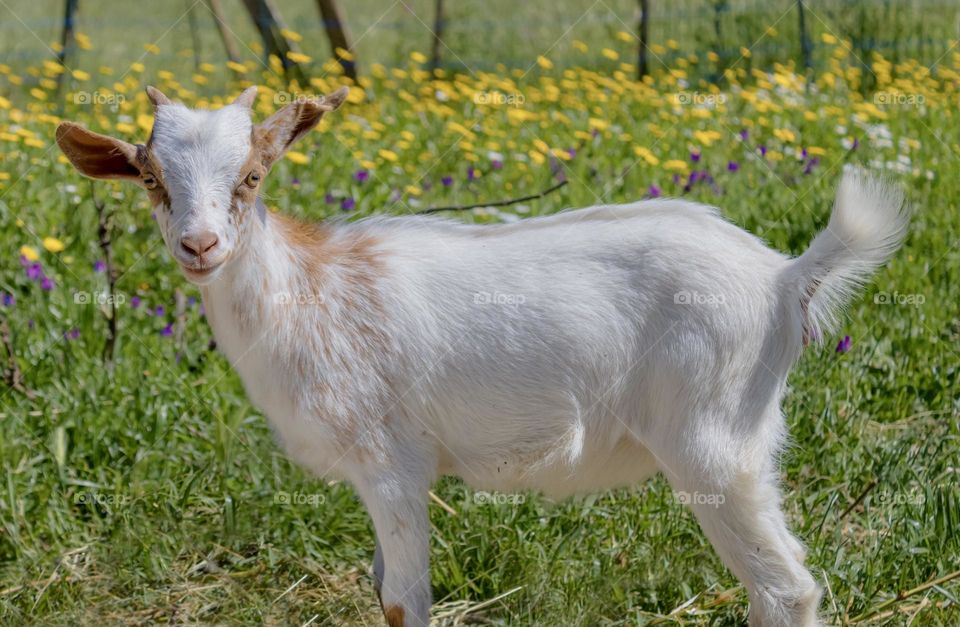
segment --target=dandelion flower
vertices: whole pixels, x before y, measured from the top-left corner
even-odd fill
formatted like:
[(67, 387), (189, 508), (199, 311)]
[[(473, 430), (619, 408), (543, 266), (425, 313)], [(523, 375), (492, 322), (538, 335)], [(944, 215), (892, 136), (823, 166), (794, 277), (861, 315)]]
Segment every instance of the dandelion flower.
[(31, 262), (35, 262), (39, 259), (39, 255), (35, 248), (29, 246), (23, 245), (19, 251), (21, 256), (27, 260)]
[(46, 250), (53, 253), (58, 253), (64, 250), (65, 246), (62, 241), (56, 238), (52, 237), (47, 237), (43, 239), (43, 245)]

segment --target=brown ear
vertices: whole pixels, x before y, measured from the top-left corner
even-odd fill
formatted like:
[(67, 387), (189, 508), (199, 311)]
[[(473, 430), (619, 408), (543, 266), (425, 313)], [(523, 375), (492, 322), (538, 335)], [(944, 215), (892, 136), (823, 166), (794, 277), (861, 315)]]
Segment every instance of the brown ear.
[(56, 129), (56, 140), (63, 153), (78, 171), (84, 175), (92, 178), (133, 180), (139, 183), (141, 174), (138, 164), (138, 147), (134, 145), (115, 138), (95, 133), (71, 122), (63, 122)]
[(265, 164), (270, 165), (282, 156), (293, 144), (316, 126), (325, 113), (337, 109), (345, 100), (348, 94), (348, 88), (342, 87), (331, 95), (315, 99), (302, 99), (285, 106), (255, 128), (254, 139)]

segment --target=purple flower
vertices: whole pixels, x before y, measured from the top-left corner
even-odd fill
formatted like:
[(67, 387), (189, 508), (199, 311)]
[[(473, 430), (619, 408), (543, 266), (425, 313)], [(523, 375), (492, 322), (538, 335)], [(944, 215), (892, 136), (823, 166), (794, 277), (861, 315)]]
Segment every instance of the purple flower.
[(735, 172), (739, 170), (739, 166), (738, 162), (734, 161), (729, 161), (727, 165), (727, 170), (730, 172)]
[(93, 270), (97, 273), (103, 273), (106, 269), (106, 263), (102, 260), (97, 260), (93, 265)]
[(362, 183), (368, 180), (369, 176), (369, 171), (362, 169), (357, 171), (353, 174), (353, 178), (357, 183)]
[(332, 194), (329, 193), (325, 194), (325, 200), (326, 204), (334, 204), (336, 201), (336, 197)]
[(151, 214), (151, 218), (155, 221), (157, 221), (157, 217), (156, 212), (152, 212)]
[(808, 155), (808, 152), (806, 148), (803, 148), (801, 152), (801, 158), (805, 160)]
[(160, 331), (160, 335), (164, 337), (168, 337), (173, 335), (173, 328), (172, 324), (168, 324)]
[(44, 276), (41, 282), (41, 288), (45, 291), (50, 291), (54, 289), (55, 285), (54, 281), (48, 277)]
[(35, 281), (42, 280), (44, 277), (43, 269), (40, 263), (35, 262), (27, 266), (25, 271), (28, 279)]
[(648, 196), (651, 198), (656, 198), (661, 195), (662, 191), (656, 184), (651, 184), (648, 189)]
[(27, 257), (23, 255), (20, 255), (19, 260), (22, 267), (27, 268), (31, 263)]
[(72, 329), (64, 333), (64, 337), (71, 340), (79, 338), (80, 332), (78, 328), (72, 328)]
[(192, 307), (195, 306), (197, 301), (195, 297), (191, 296), (187, 298), (187, 302), (188, 306)]
[(467, 168), (467, 181), (471, 181), (475, 180), (479, 173), (479, 171), (471, 166)]
[(808, 175), (812, 173), (813, 168), (819, 163), (819, 157), (814, 157), (809, 160), (805, 166), (803, 173), (804, 175)]
[(854, 138), (851, 150), (856, 150), (859, 145), (859, 140), (858, 138)]
[(836, 349), (836, 353), (840, 354), (848, 352), (851, 348), (852, 342), (850, 336), (847, 335), (838, 343)]
[(158, 317), (162, 317), (165, 313), (165, 307), (161, 305), (156, 307), (154, 311), (154, 315)]
[(350, 211), (354, 209), (356, 203), (352, 197), (346, 197), (341, 202), (341, 210), (346, 211)]
[(300, 182), (299, 178), (295, 177), (293, 177), (291, 181), (291, 182), (294, 187), (299, 186), (301, 182)]
[(571, 159), (575, 157), (577, 153), (576, 149), (571, 147), (566, 150), (567, 153)]
[(758, 147), (759, 153), (760, 151), (761, 156), (765, 156), (767, 152), (767, 149), (765, 145), (761, 144)]
[(675, 173), (672, 177), (672, 183), (676, 185), (680, 183), (681, 178), (679, 174)]
[(441, 182), (444, 187), (448, 187), (452, 185), (453, 183), (453, 177), (448, 175), (443, 177), (442, 176)]
[(699, 162), (701, 158), (701, 153), (699, 152), (691, 152), (690, 155), (690, 160), (695, 163)]
[(138, 308), (141, 303), (141, 299), (137, 296), (133, 296), (132, 298), (131, 296), (130, 303), (131, 307), (135, 309)]
[(501, 160), (497, 159), (493, 159), (491, 162), (491, 167), (496, 170), (500, 170), (503, 166), (503, 162)]
[(3, 306), (8, 307), (12, 307), (17, 303), (13, 294), (8, 294), (4, 292), (2, 295), (2, 300)]
[(739, 136), (742, 141), (746, 141), (748, 139), (749, 135), (749, 131), (747, 129), (743, 129), (739, 132)]

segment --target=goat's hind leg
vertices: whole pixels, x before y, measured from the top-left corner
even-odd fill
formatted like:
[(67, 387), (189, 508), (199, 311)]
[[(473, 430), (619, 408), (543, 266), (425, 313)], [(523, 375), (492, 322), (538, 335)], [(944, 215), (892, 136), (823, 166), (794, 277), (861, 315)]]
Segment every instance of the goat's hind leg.
[(685, 451), (699, 450), (695, 465), (674, 454), (664, 470), (672, 484), (696, 515), (704, 532), (725, 564), (747, 588), (751, 604), (750, 621), (751, 626), (777, 627), (810, 626), (819, 625), (817, 613), (821, 593), (819, 587), (803, 564), (803, 545), (789, 532), (780, 504), (780, 495), (771, 458), (755, 459), (756, 450), (748, 452), (741, 442), (719, 442), (715, 432)]

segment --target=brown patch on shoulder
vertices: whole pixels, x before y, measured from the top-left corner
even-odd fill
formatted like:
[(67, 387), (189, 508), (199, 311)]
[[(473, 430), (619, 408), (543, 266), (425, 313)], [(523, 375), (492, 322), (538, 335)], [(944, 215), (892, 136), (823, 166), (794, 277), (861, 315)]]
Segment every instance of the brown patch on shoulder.
[(403, 608), (399, 606), (391, 606), (384, 609), (384, 616), (387, 623), (388, 627), (404, 627), (404, 622), (405, 612)]
[[(307, 338), (308, 342), (298, 347), (287, 356), (296, 379), (306, 377), (319, 361), (324, 369), (342, 376), (368, 381), (385, 375), (372, 369), (395, 351), (387, 331), (387, 313), (380, 284), (386, 271), (379, 239), (360, 229), (337, 230), (321, 223), (307, 223), (280, 214), (270, 213), (270, 223), (284, 239), (289, 249), (289, 262), (298, 269), (297, 278), (289, 289), (294, 290), (292, 308), (281, 314), (297, 325), (311, 325), (291, 331), (297, 337)], [(359, 437), (356, 425), (330, 421), (334, 441), (346, 448), (353, 448)], [(319, 396), (318, 405), (321, 409), (328, 401), (332, 412), (336, 413), (337, 395), (329, 385)], [(380, 413), (373, 398), (356, 399), (370, 406), (372, 416)], [(385, 395), (389, 384), (381, 377), (380, 384)], [(293, 309), (306, 306), (314, 309), (306, 313)]]

